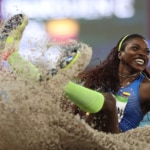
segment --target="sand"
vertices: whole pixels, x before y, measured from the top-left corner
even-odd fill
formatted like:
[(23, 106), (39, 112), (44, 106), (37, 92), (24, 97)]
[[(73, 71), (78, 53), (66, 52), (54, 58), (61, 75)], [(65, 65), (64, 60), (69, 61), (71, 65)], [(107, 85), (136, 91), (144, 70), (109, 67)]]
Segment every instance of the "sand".
[(92, 53), (91, 48), (85, 45), (83, 49), (80, 47), (80, 52), (81, 56), (78, 61), (75, 65), (69, 69), (63, 70), (59, 70), (59, 73), (48, 80), (44, 80), (43, 82), (38, 82), (32, 79), (31, 80), (20, 74), (0, 73), (0, 80), (1, 81), (0, 88), (0, 150), (142, 150), (150, 150), (150, 143), (149, 145), (150, 138), (150, 127), (143, 127), (134, 129), (124, 133), (118, 134), (107, 134), (103, 132), (97, 131), (93, 129), (84, 122), (84, 120), (80, 120), (79, 116), (75, 116), (70, 113), (70, 109), (69, 105), (71, 105), (70, 101), (65, 98), (64, 93), (64, 88), (68, 81), (75, 79), (79, 72), (80, 72), (86, 67), (90, 60)]

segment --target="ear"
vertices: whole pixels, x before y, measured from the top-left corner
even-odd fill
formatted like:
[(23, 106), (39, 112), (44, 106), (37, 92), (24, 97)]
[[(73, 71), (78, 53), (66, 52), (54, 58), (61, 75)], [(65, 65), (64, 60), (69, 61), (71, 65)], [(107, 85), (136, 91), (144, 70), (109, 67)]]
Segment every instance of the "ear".
[(118, 58), (121, 59), (122, 53), (120, 51), (118, 54)]

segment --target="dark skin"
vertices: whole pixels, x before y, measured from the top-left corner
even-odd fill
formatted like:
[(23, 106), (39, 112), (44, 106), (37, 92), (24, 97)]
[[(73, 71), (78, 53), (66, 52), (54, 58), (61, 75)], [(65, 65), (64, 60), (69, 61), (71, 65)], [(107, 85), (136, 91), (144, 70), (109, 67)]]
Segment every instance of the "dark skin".
[[(145, 74), (146, 75), (140, 86), (139, 91), (140, 100), (141, 104), (141, 108), (143, 115), (144, 116), (149, 110), (150, 112), (150, 91), (149, 93), (150, 85), (150, 76), (147, 71), (146, 68), (147, 65), (149, 60), (149, 53), (150, 53), (147, 42), (145, 40), (141, 35), (135, 34), (131, 34), (123, 41), (120, 49), (118, 52), (120, 42), (122, 39), (117, 44), (108, 55), (104, 61), (99, 65), (95, 68), (91, 70), (86, 72), (86, 71), (80, 74), (80, 77), (85, 84), (84, 85), (88, 88), (95, 90), (97, 90), (97, 88), (100, 88), (100, 92), (104, 94), (105, 100), (102, 110), (101, 109), (98, 113), (87, 115), (86, 120), (89, 124), (90, 125), (94, 124), (94, 129), (106, 132), (117, 133), (121, 132), (119, 128), (118, 118), (117, 113), (116, 106), (116, 102), (115, 98), (111, 95), (109, 91), (112, 91), (112, 93), (116, 93), (120, 88), (126, 86), (131, 83), (139, 76), (141, 72)], [(80, 109), (77, 113), (81, 114), (82, 117), (84, 114)]]
[[(130, 40), (127, 44), (124, 51), (123, 51), (118, 54), (119, 60), (120, 58), (119, 70), (119, 74), (126, 75), (131, 75), (139, 72), (139, 73), (145, 69), (148, 63), (149, 59), (149, 50), (147, 42), (145, 40), (138, 38), (134, 38), (136, 39)], [(139, 91), (141, 103), (141, 107), (143, 114), (146, 114), (150, 109), (150, 91), (149, 93), (150, 85), (150, 80), (147, 78), (145, 78), (141, 84), (140, 87)], [(128, 82), (133, 82), (131, 81), (135, 79), (129, 78), (123, 78), (123, 80), (120, 76), (120, 84), (124, 86), (126, 86), (127, 81)]]

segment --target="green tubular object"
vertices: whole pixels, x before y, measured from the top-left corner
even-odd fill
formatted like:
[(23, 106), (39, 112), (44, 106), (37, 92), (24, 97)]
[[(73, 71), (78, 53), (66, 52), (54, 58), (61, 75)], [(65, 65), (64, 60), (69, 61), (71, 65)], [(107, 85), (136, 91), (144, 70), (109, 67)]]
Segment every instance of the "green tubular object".
[(86, 112), (93, 113), (95, 113), (101, 110), (103, 106), (104, 102), (104, 98), (103, 94), (100, 93), (90, 89), (84, 87), (74, 83), (70, 81), (66, 86), (65, 89), (65, 96), (78, 106), (80, 109)]

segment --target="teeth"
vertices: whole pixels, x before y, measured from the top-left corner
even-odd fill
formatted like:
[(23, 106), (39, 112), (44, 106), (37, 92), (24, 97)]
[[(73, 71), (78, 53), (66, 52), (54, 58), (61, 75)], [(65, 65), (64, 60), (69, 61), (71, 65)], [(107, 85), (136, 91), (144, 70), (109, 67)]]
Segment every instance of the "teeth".
[(142, 59), (138, 59), (134, 60), (137, 61), (135, 62), (141, 65), (145, 64), (144, 63), (144, 60)]

